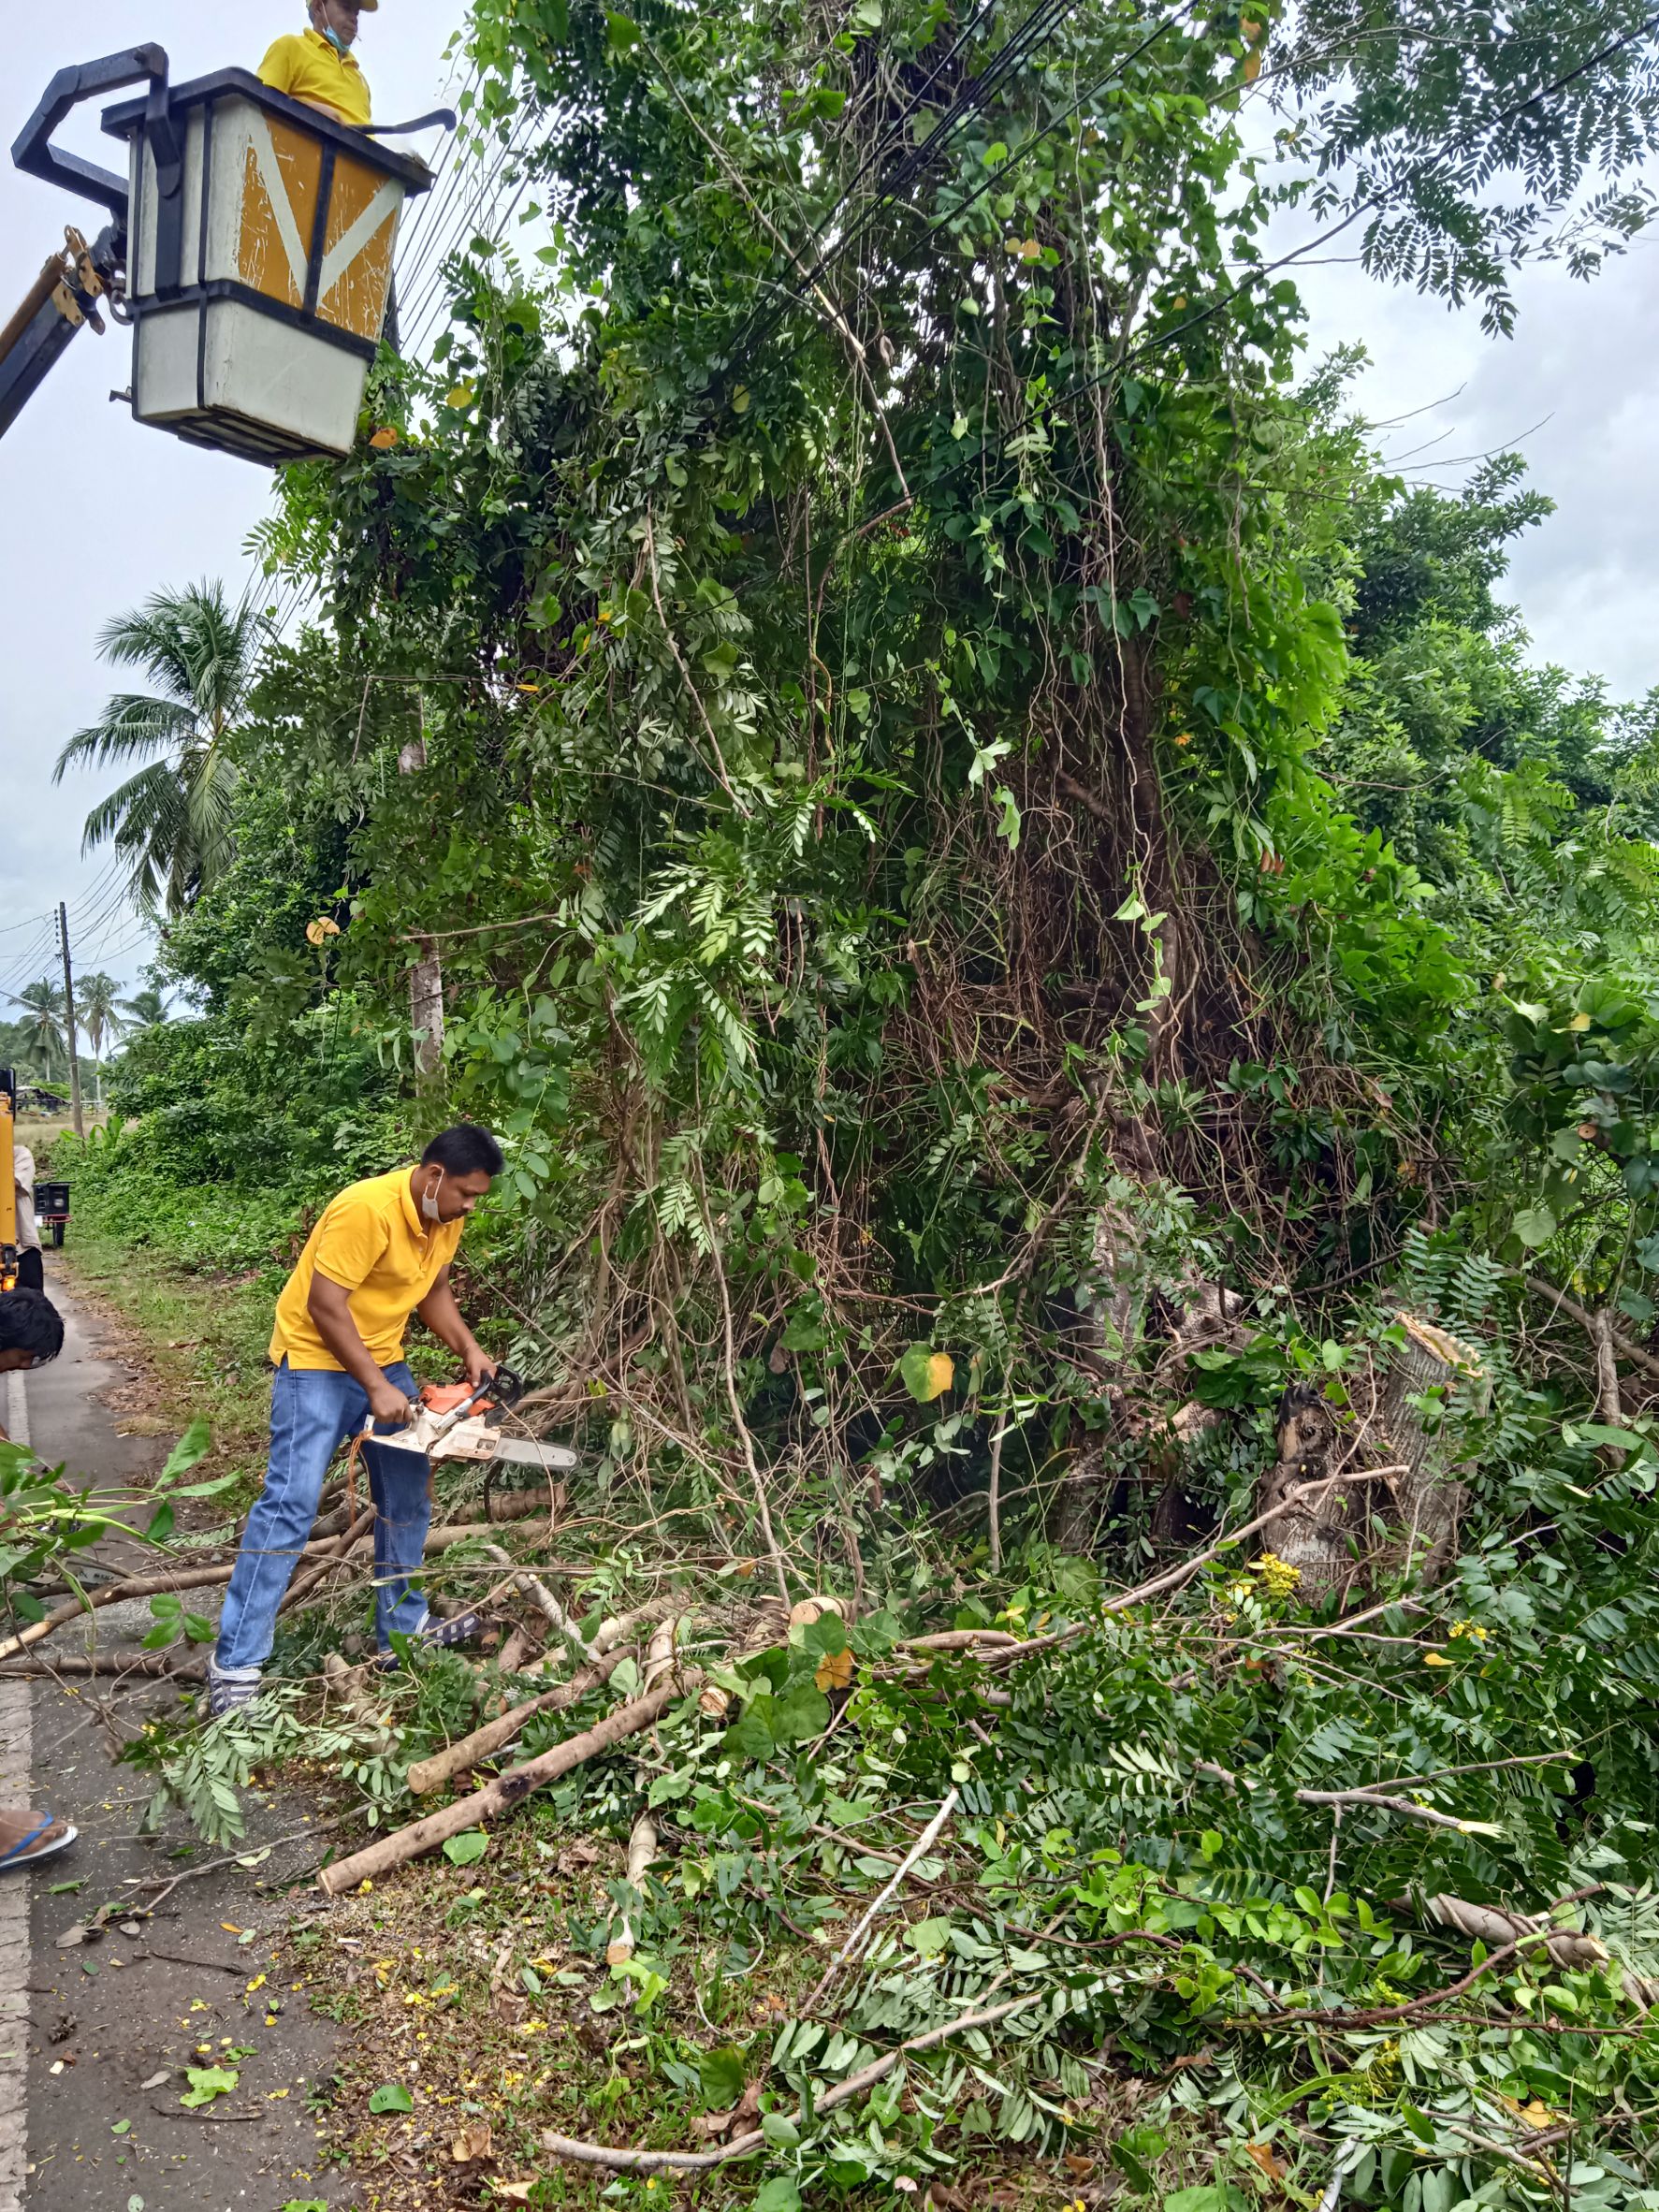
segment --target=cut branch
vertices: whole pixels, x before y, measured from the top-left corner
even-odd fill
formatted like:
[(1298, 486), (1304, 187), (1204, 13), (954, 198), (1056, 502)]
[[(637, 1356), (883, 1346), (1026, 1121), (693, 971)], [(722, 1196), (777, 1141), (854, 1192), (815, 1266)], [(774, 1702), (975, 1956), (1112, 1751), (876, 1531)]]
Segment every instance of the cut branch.
[[(685, 2172), (704, 2171), (751, 2155), (768, 2146), (763, 2131), (752, 2130), (718, 2150), (706, 2152), (650, 2151), (590, 2144), (545, 2130), (541, 2141), (546, 2151), (574, 2162), (620, 2171)], [(814, 2101), (813, 2116), (819, 2116), (876, 2086), (908, 2056), (932, 2048), (956, 2035), (995, 2025), (1036, 2000), (1034, 1992), (959, 2016), (905, 2043)], [(803, 2108), (789, 2116), (792, 2126), (808, 2124)]]
[(515, 1740), (532, 1718), (544, 1712), (562, 1711), (610, 1678), (629, 1653), (626, 1646), (618, 1647), (578, 1671), (567, 1682), (510, 1709), (507, 1712), (409, 1768), (406, 1779), (412, 1794), (425, 1795), (473, 1767), (488, 1759)]
[(334, 1896), (437, 1848), (449, 1839), (514, 1810), (525, 1797), (655, 1722), (678, 1693), (701, 1681), (701, 1673), (693, 1671), (664, 1683), (618, 1709), (595, 1726), (498, 1777), (483, 1788), (325, 1869), (318, 1879), (326, 1893)]

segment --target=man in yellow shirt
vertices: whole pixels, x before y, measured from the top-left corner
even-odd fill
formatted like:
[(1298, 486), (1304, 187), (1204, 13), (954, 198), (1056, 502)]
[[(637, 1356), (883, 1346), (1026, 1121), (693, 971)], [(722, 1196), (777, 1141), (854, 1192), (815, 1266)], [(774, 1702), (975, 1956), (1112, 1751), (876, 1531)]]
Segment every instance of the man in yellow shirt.
[[(500, 1146), (487, 1130), (463, 1124), (432, 1140), (417, 1165), (352, 1185), (327, 1206), (277, 1303), (269, 1357), (274, 1364), (269, 1462), (265, 1486), (250, 1513), (225, 1602), (210, 1677), (210, 1709), (214, 1717), (256, 1696), (274, 1639), (276, 1615), (315, 1518), (327, 1466), (341, 1442), (362, 1432), (371, 1415), (383, 1432), (408, 1422), (416, 1387), (403, 1358), (404, 1333), (414, 1314), (463, 1361), (468, 1380), (476, 1385), (496, 1370), (465, 1324), (449, 1286), (449, 1271), (464, 1222), (503, 1166)], [(477, 1632), (476, 1619), (430, 1625), (425, 1600), (410, 1580), (421, 1565), (429, 1517), (429, 1463), (424, 1454), (369, 1444), (363, 1449), (375, 1512), (374, 1545), (378, 1641), (386, 1653), (394, 1632), (456, 1643)]]
[(257, 72), (263, 84), (318, 109), (351, 127), (367, 129), (372, 118), (369, 85), (351, 50), (357, 42), (360, 11), (376, 11), (380, 0), (309, 0), (310, 30), (276, 39)]

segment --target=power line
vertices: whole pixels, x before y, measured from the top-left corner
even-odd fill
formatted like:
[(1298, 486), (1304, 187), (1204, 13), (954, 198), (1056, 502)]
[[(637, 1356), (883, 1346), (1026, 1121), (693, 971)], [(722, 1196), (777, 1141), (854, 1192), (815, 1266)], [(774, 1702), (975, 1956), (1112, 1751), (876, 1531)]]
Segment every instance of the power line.
[[(529, 151), (538, 118), (531, 113), (495, 171), (481, 171), (471, 197), (463, 204), (431, 266), (426, 285), (407, 312), (413, 336), (406, 342), (412, 354), (423, 342), (436, 313), (442, 313), (444, 283), (447, 265), (470, 233), (483, 235), (498, 222), (498, 211), (514, 176), (514, 163), (522, 163)], [(530, 181), (528, 170), (521, 177), (508, 214), (517, 208)]]
[[(1370, 209), (1379, 207), (1454, 153), (1472, 132), (1502, 127), (1659, 28), (1659, 9), (1630, 30), (1611, 39), (1585, 59), (1538, 89), (1452, 136), (1447, 142), (1409, 166), (1388, 189), (1369, 194), (1338, 223), (1327, 226), (1288, 253), (1259, 266), (1246, 278), (1174, 327), (1134, 348), (1109, 367), (1047, 397), (1044, 411), (1051, 412), (1102, 386), (1114, 377), (1211, 319), (1265, 278), (1308, 255), (1349, 227)], [(964, 456), (928, 481), (927, 490), (933, 490), (967, 469), (983, 465), (982, 451)], [(1536, 44), (1535, 38), (1500, 40), (1498, 45)]]
[[(883, 208), (890, 205), (920, 176), (1013, 74), (1054, 36), (1079, 0), (1040, 0), (979, 76), (969, 80), (933, 128), (900, 163), (855, 221), (788, 287), (779, 305), (753, 334), (741, 335), (734, 351), (738, 359), (752, 357), (772, 337), (788, 313), (868, 233)], [(847, 198), (843, 197), (827, 220), (831, 226)]]

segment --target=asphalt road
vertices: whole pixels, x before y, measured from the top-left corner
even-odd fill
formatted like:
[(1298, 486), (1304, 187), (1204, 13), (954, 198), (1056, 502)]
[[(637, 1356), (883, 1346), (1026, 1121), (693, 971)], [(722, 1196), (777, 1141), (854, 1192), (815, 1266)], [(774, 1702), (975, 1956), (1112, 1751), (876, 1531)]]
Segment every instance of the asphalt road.
[[(330, 1955), (327, 1905), (304, 1875), (317, 1856), (299, 1805), (247, 1792), (248, 1854), (275, 1845), (253, 1869), (233, 1863), (160, 1894), (160, 1884), (214, 1858), (175, 1815), (159, 1840), (138, 1835), (152, 1784), (112, 1754), (152, 1715), (178, 1715), (177, 1693), (153, 1681), (115, 1691), (106, 1680), (72, 1685), (0, 1681), (0, 1801), (45, 1807), (80, 1827), (80, 1842), (43, 1866), (0, 1879), (0, 2212), (281, 2212), (291, 2205), (358, 2212), (363, 2197), (349, 2176), (320, 2171), (313, 2096), (327, 2093), (338, 2033), (275, 1964), (270, 1939), (298, 1917), (316, 1920), (318, 1965)], [(5, 1423), (45, 1459), (109, 1486), (143, 1482), (164, 1458), (167, 1442), (121, 1437), (103, 1394), (125, 1378), (95, 1323), (51, 1271), (46, 1288), (64, 1313), (68, 1335), (61, 1361), (35, 1375), (6, 1377)], [(99, 1650), (135, 1643), (150, 1625), (147, 1606), (109, 1608), (96, 1618)], [(236, 2088), (200, 2107), (183, 2105), (191, 2066), (234, 2073)], [(76, 1943), (73, 1934), (108, 1903), (119, 1906), (104, 1931)], [(67, 1629), (52, 1641), (58, 1652), (87, 1648)]]

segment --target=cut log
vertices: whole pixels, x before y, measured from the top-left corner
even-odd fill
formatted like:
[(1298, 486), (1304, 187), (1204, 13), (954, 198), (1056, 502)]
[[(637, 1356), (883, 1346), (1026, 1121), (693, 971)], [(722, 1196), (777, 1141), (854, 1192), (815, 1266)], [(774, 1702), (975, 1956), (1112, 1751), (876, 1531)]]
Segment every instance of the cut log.
[(323, 1870), (318, 1879), (325, 1893), (335, 1896), (437, 1848), (452, 1837), (502, 1816), (532, 1794), (590, 1758), (603, 1754), (655, 1722), (681, 1691), (695, 1688), (703, 1678), (696, 1670), (662, 1684), (621, 1707), (593, 1727), (497, 1778), (485, 1787)]
[(569, 1681), (514, 1707), (491, 1722), (429, 1757), (412, 1765), (405, 1779), (414, 1795), (427, 1794), (470, 1768), (489, 1758), (515, 1740), (531, 1720), (541, 1713), (566, 1710), (597, 1685), (608, 1680), (629, 1654), (626, 1646), (619, 1646), (579, 1670)]
[(567, 1498), (566, 1485), (551, 1482), (539, 1488), (492, 1492), (488, 1498), (488, 1519), (493, 1524), (546, 1516), (555, 1525), (563, 1512)]

